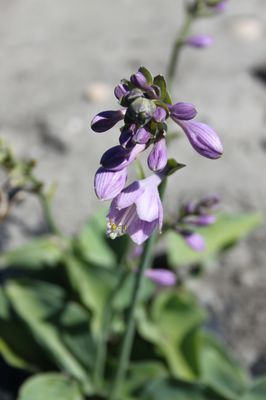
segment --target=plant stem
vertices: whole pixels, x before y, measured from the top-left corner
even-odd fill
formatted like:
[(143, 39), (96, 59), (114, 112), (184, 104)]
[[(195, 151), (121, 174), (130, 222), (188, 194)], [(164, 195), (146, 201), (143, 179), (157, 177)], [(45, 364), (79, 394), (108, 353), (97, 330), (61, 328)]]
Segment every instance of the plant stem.
[(189, 32), (192, 23), (195, 17), (195, 13), (191, 11), (187, 11), (186, 17), (180, 32), (172, 47), (172, 52), (169, 61), (167, 69), (166, 77), (168, 84), (168, 85), (170, 89), (172, 85), (177, 71), (177, 65), (179, 57), (180, 51)]
[(112, 292), (108, 300), (104, 311), (102, 327), (102, 331), (99, 338), (98, 343), (97, 350), (95, 367), (94, 376), (95, 385), (99, 392), (101, 391), (103, 383), (104, 371), (106, 361), (107, 349), (107, 342), (110, 329), (110, 325), (112, 318), (112, 309), (114, 300), (116, 296), (120, 290), (123, 286), (126, 279), (130, 271), (126, 268), (121, 275), (119, 280), (116, 286)]
[[(153, 248), (155, 244), (157, 237), (157, 232), (152, 234), (152, 235), (145, 244), (144, 249), (136, 275), (135, 281), (133, 289), (129, 311), (126, 323), (126, 330), (124, 335), (119, 358), (118, 362), (118, 366), (115, 377), (114, 384), (112, 388), (109, 400), (117, 400), (127, 371), (134, 338), (135, 330), (135, 321), (136, 311), (141, 291), (142, 284), (145, 270), (150, 267), (152, 260), (153, 252)], [(166, 186), (166, 178), (161, 184), (159, 188), (160, 197), (163, 198)]]

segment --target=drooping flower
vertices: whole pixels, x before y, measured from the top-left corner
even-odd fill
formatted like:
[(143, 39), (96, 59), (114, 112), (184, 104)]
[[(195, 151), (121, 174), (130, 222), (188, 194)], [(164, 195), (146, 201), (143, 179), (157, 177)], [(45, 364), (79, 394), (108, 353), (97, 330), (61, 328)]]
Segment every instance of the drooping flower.
[(147, 269), (145, 272), (145, 276), (155, 283), (156, 284), (161, 287), (171, 287), (176, 285), (177, 279), (176, 274), (174, 274), (171, 270), (155, 268), (157, 269)]
[(110, 200), (117, 196), (121, 192), (125, 186), (127, 178), (127, 172), (126, 168), (118, 171), (111, 171), (104, 168), (100, 167), (95, 174), (94, 185), (95, 192), (97, 196), (100, 200)]
[(134, 182), (126, 188), (112, 201), (107, 219), (107, 235), (112, 239), (127, 233), (136, 244), (141, 244), (153, 233), (155, 229), (161, 230), (163, 218), (163, 210), (158, 190), (158, 186), (162, 180), (162, 176), (154, 174), (142, 180)]
[(192, 47), (197, 48), (205, 48), (210, 47), (213, 43), (214, 41), (212, 36), (203, 34), (200, 34), (196, 35), (190, 36), (185, 40), (185, 44)]
[(191, 121), (184, 121), (178, 120), (180, 121), (176, 121), (182, 128), (192, 146), (198, 153), (207, 158), (214, 159), (220, 158), (223, 153), (223, 147), (219, 137), (213, 129), (207, 125), (199, 122)]

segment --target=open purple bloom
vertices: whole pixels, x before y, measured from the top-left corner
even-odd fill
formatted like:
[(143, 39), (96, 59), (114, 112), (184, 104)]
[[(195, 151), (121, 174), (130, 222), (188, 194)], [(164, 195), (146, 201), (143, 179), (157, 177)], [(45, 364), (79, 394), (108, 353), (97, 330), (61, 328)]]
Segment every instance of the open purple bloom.
[(100, 162), (102, 166), (106, 169), (114, 171), (118, 171), (125, 168), (135, 160), (140, 153), (147, 147), (143, 144), (135, 144), (133, 148), (127, 149), (121, 146), (115, 146), (107, 150), (102, 156)]
[(166, 269), (147, 269), (145, 272), (145, 276), (155, 283), (156, 284), (161, 287), (168, 287), (175, 286), (177, 279), (176, 275), (173, 272)]
[(100, 200), (110, 200), (117, 196), (123, 189), (125, 185), (127, 178), (127, 170), (123, 169), (118, 171), (111, 171), (101, 167), (97, 171), (95, 175), (94, 184), (95, 193)]
[(151, 170), (156, 172), (161, 170), (166, 166), (167, 162), (167, 152), (166, 141), (164, 137), (162, 137), (154, 144), (153, 148), (148, 157), (148, 165)]
[(162, 180), (162, 177), (158, 175), (151, 175), (149, 177), (139, 181), (134, 182), (126, 188), (115, 198), (113, 200), (111, 204), (107, 222), (107, 235), (112, 239), (127, 233), (136, 244), (142, 244), (152, 234), (155, 229), (161, 229), (163, 220), (163, 210), (158, 190), (158, 186)]
[(174, 121), (178, 123), (180, 119), (181, 120), (190, 120), (194, 118), (197, 114), (197, 112), (195, 106), (189, 103), (182, 102), (178, 102), (177, 104), (171, 105), (168, 106), (170, 112), (170, 116)]
[(97, 133), (101, 133), (106, 131), (110, 129), (118, 122), (124, 118), (125, 112), (122, 110), (118, 110), (114, 111), (107, 111), (101, 112), (94, 117), (91, 122), (91, 129)]
[(196, 48), (205, 48), (210, 47), (213, 43), (213, 37), (208, 35), (203, 34), (199, 34), (197, 35), (189, 36), (185, 41), (185, 43), (189, 46)]
[(212, 159), (216, 159), (222, 156), (223, 151), (223, 147), (221, 142), (217, 134), (212, 128), (205, 124), (199, 122), (191, 121), (182, 121), (178, 120), (180, 121), (176, 121), (182, 128), (184, 131), (193, 148), (200, 154), (205, 157)]

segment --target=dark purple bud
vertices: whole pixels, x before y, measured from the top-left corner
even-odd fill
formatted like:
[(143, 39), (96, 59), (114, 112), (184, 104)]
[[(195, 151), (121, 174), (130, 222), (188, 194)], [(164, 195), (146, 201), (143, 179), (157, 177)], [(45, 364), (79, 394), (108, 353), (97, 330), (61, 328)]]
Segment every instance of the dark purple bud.
[(133, 137), (134, 142), (137, 143), (143, 144), (147, 144), (151, 137), (151, 133), (147, 130), (144, 128), (139, 128), (136, 132)]
[(216, 194), (212, 195), (207, 196), (200, 201), (198, 205), (199, 208), (202, 209), (212, 209), (216, 208), (219, 204), (221, 200), (220, 196)]
[(127, 160), (129, 156), (130, 152), (126, 149), (123, 147), (118, 145), (113, 147), (109, 149), (103, 154), (101, 159), (100, 162), (103, 167), (107, 169), (114, 170), (118, 170), (123, 169), (126, 164), (127, 166)]
[(193, 148), (200, 154), (205, 157), (212, 159), (216, 159), (220, 157), (223, 153), (223, 147), (219, 138), (215, 131), (207, 125), (199, 122), (187, 121), (179, 121), (179, 124), (183, 129), (185, 133)]
[(199, 234), (198, 233), (184, 230), (179, 232), (182, 236), (188, 246), (193, 250), (197, 252), (200, 252), (204, 250), (205, 248), (205, 242), (202, 236)]
[(205, 48), (210, 47), (213, 43), (213, 37), (209, 36), (210, 35), (198, 34), (200, 35), (196, 35), (188, 37), (185, 42), (186, 45), (196, 48)]
[(154, 144), (153, 148), (148, 157), (148, 165), (151, 170), (156, 172), (159, 171), (163, 170), (167, 163), (167, 151), (166, 142), (164, 137), (162, 137)]
[(145, 272), (145, 276), (155, 283), (156, 284), (161, 287), (168, 287), (175, 286), (177, 280), (176, 276), (173, 272), (166, 269), (147, 269)]
[(105, 111), (98, 114), (92, 119), (91, 124), (91, 129), (97, 133), (101, 133), (106, 131), (112, 128), (116, 123), (124, 118), (125, 111), (121, 110), (116, 110), (118, 111)]
[(136, 74), (132, 75), (130, 79), (133, 84), (134, 85), (139, 88), (143, 89), (147, 89), (149, 86), (145, 77), (139, 70)]
[(160, 123), (164, 122), (167, 116), (167, 114), (166, 110), (162, 107), (158, 106), (160, 107), (157, 107), (154, 113), (153, 118), (156, 122)]
[(94, 181), (94, 186), (95, 192), (97, 196), (100, 200), (110, 200), (117, 196), (120, 192), (124, 189), (127, 178), (127, 173), (126, 168), (119, 171), (109, 171), (102, 167), (97, 170)]
[(121, 132), (119, 139), (119, 143), (125, 148), (129, 149), (130, 148), (135, 144), (132, 140), (134, 134), (136, 129), (136, 125), (134, 124), (132, 124), (132, 125), (124, 127)]
[(194, 105), (187, 103), (183, 102), (180, 102), (173, 105), (169, 105), (168, 107), (170, 111), (170, 116), (174, 121), (178, 123), (179, 120), (190, 120), (194, 118), (197, 114), (197, 112)]
[(125, 84), (121, 83), (115, 87), (114, 91), (115, 97), (119, 100), (128, 93), (128, 88)]

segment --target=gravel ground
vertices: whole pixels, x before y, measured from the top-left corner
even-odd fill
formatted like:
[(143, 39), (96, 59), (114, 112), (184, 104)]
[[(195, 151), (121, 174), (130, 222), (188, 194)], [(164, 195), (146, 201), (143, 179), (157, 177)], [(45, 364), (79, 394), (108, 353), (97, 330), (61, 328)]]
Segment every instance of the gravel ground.
[[(111, 89), (123, 77), (128, 77), (141, 63), (156, 73), (164, 73), (172, 39), (179, 29), (182, 18), (182, 5), (180, 0), (147, 0), (143, 1), (123, 0), (67, 0), (0, 0), (0, 83), (1, 91), (0, 114), (0, 133), (10, 141), (19, 155), (39, 159), (38, 174), (48, 183), (57, 182), (59, 186), (55, 200), (55, 211), (60, 225), (65, 232), (76, 232), (98, 204), (92, 189), (94, 172), (104, 149), (117, 142), (117, 134), (95, 135), (89, 129), (88, 122), (97, 111), (117, 107)], [(183, 52), (173, 93), (176, 101), (188, 101), (197, 105), (200, 119), (211, 124), (220, 135), (226, 152), (221, 160), (214, 162), (199, 157), (185, 140), (172, 145), (171, 152), (178, 160), (189, 165), (170, 184), (168, 198), (178, 199), (197, 197), (206, 192), (218, 192), (223, 196), (225, 209), (231, 211), (258, 211), (265, 215), (266, 207), (265, 199), (266, 191), (263, 175), (266, 151), (266, 85), (266, 0), (231, 0), (228, 12), (222, 16), (198, 22), (193, 31), (214, 35), (215, 45), (204, 52), (188, 49)], [(225, 257), (218, 265), (211, 269), (200, 283), (192, 286), (213, 312), (215, 323), (237, 358), (246, 365), (250, 366), (255, 374), (266, 372), (266, 319), (265, 308), (266, 280), (265, 226)], [(12, 247), (43, 231), (44, 227), (37, 199), (31, 198), (21, 204), (0, 232), (0, 248)], [(173, 210), (177, 205), (173, 200), (168, 207)]]

